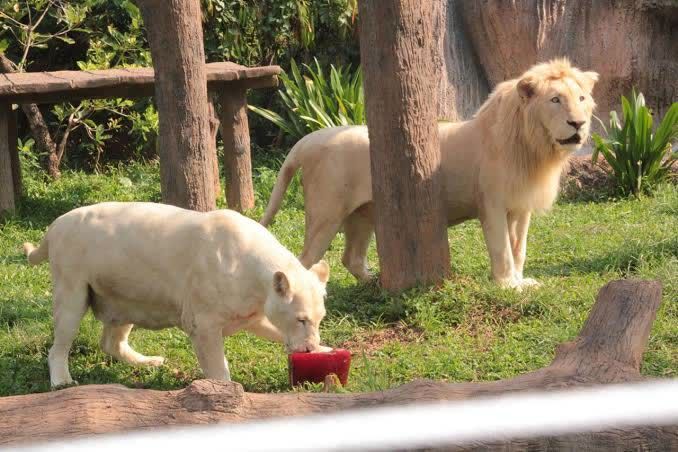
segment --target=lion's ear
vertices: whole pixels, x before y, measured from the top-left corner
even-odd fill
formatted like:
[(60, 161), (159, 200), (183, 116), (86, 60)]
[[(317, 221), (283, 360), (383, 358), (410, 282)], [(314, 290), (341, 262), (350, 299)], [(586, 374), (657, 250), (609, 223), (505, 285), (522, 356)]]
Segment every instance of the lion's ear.
[(582, 87), (589, 93), (591, 93), (595, 84), (599, 79), (599, 74), (593, 71), (581, 72), (581, 79)]
[(524, 77), (518, 82), (517, 87), (518, 92), (520, 96), (523, 100), (527, 100), (531, 98), (535, 94), (536, 90), (536, 84), (533, 78), (529, 77)]

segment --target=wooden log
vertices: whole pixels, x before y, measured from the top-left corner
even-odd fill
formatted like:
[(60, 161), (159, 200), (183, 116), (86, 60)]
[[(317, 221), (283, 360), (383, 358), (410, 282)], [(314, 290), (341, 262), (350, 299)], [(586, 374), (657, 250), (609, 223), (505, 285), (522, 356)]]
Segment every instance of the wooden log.
[[(268, 394), (246, 393), (238, 383), (199, 379), (185, 389), (174, 391), (136, 390), (117, 385), (97, 385), (74, 387), (55, 392), (0, 398), (0, 444), (7, 445), (25, 442), (173, 425), (204, 424), (219, 422), (238, 422), (256, 419), (323, 413), (358, 408), (443, 400), (460, 400), (516, 392), (634, 381), (642, 380), (639, 370), (641, 356), (647, 342), (651, 327), (661, 302), (661, 284), (655, 281), (613, 281), (601, 290), (590, 316), (578, 337), (573, 341), (560, 346), (552, 363), (545, 368), (503, 381), (452, 384), (441, 382), (418, 380), (390, 390), (372, 393), (337, 394), (325, 393), (294, 393)], [(473, 447), (507, 450), (551, 450), (596, 449), (671, 450), (678, 446), (678, 426), (653, 427), (649, 425), (638, 428), (544, 438), (526, 439), (497, 443), (477, 444)]]
[[(15, 193), (16, 191), (15, 186), (12, 154), (16, 152), (16, 125), (12, 118), (14, 114), (12, 110), (11, 104), (0, 103), (0, 216), (14, 211), (16, 199)], [(13, 144), (9, 143), (13, 139)]]
[(237, 211), (243, 212), (254, 207), (254, 192), (253, 188), (249, 128), (248, 124), (246, 91), (242, 89), (226, 89), (221, 94), (221, 133), (224, 146), (224, 169), (226, 173), (226, 195), (228, 207)]

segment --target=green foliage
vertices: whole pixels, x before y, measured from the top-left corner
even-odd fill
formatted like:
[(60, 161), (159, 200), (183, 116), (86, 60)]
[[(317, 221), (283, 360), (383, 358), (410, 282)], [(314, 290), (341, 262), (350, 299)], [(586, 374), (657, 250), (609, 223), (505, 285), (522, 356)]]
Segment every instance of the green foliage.
[(23, 2), (12, 0), (0, 0), (0, 52), (4, 52), (13, 45), (14, 49), (17, 53), (16, 64), (18, 71), (24, 72), (30, 63), (29, 54), (36, 49), (47, 49), (49, 43), (54, 40), (58, 40), (70, 45), (75, 42), (69, 34), (78, 31), (89, 10), (89, 2), (80, 2), (83, 4), (76, 4), (60, 0), (35, 0)]
[(208, 61), (232, 60), (245, 65), (261, 65), (274, 63), (286, 65), (288, 61), (309, 50), (328, 59), (347, 61), (357, 58), (357, 43), (353, 33), (357, 11), (357, 0), (202, 0), (202, 5), (205, 40), (205, 50)]
[(294, 60), (291, 63), (291, 74), (284, 73), (280, 76), (284, 89), (277, 92), (285, 108), (282, 114), (266, 109), (253, 106), (248, 107), (253, 111), (272, 122), (293, 139), (299, 139), (310, 132), (324, 128), (344, 125), (365, 123), (364, 94), (360, 66), (354, 72), (349, 65), (338, 69), (334, 65), (330, 65), (329, 77), (326, 77), (317, 59), (315, 59), (314, 67), (304, 64), (306, 75), (302, 75)]
[[(653, 325), (641, 370), (644, 376), (678, 378), (678, 236), (678, 186), (665, 184), (658, 187), (654, 197), (596, 202), (559, 203), (548, 216), (535, 216), (530, 232), (526, 273), (544, 283), (541, 288), (521, 293), (500, 289), (489, 280), (489, 261), (478, 221), (467, 222), (449, 229), (453, 276), (440, 288), (411, 290), (399, 296), (387, 295), (374, 283), (360, 284), (341, 266), (344, 236), (338, 233), (326, 255), (332, 273), (326, 302), (327, 316), (321, 326), (321, 341), (330, 346), (345, 346), (354, 353), (348, 391), (383, 390), (420, 377), (453, 381), (488, 381), (507, 378), (542, 367), (551, 361), (557, 344), (574, 339), (584, 323), (599, 288), (614, 278), (658, 279), (662, 282), (664, 300)], [(52, 342), (52, 289), (48, 265), (28, 266), (19, 246), (25, 241), (38, 242), (50, 222), (70, 209), (100, 201), (160, 201), (158, 164), (129, 164), (106, 168), (98, 175), (65, 169), (60, 180), (48, 184), (38, 172), (29, 168), (25, 173), (25, 193), (17, 213), (0, 226), (0, 396), (49, 390), (47, 354)], [(201, 375), (188, 335), (177, 329), (152, 331), (135, 328), (130, 337), (131, 346), (145, 354), (166, 356), (166, 364), (157, 368), (134, 367), (105, 355), (100, 348), (101, 323), (88, 314), (83, 321), (70, 355), (71, 373), (82, 384), (114, 383), (162, 390), (184, 387)], [(226, 338), (224, 346), (234, 379), (250, 391), (288, 391), (286, 357), (283, 346), (243, 333)], [(295, 181), (270, 231), (296, 255), (302, 250), (304, 216), (300, 185)], [(251, 216), (258, 219), (269, 197), (277, 165), (254, 160), (256, 204)], [(373, 267), (378, 262), (374, 240), (367, 256)], [(305, 391), (319, 390), (311, 384)]]
[[(145, 36), (143, 20), (134, 0), (0, 0), (0, 51), (17, 64), (19, 70), (55, 70), (70, 69), (93, 70), (120, 67), (147, 67), (151, 65), (151, 56)], [(228, 60), (249, 66), (275, 64), (287, 65), (291, 58), (309, 62), (311, 50), (321, 61), (356, 62), (358, 57), (358, 45), (354, 29), (357, 11), (356, 0), (201, 0), (205, 49), (208, 62)], [(129, 101), (124, 99), (105, 99), (83, 105), (66, 103), (42, 108), (54, 141), (58, 143), (68, 127), (71, 114), (78, 123), (70, 127), (64, 160), (67, 166), (93, 168), (114, 160), (131, 160), (154, 156), (154, 141), (157, 134), (157, 113), (150, 98)], [(282, 106), (269, 103), (270, 93), (252, 90), (249, 103), (276, 110)], [(251, 127), (256, 141), (261, 142), (270, 128), (270, 124), (252, 117)], [(24, 129), (21, 136), (27, 136), (28, 130)]]
[(611, 111), (609, 128), (606, 139), (597, 134), (592, 134), (595, 145), (593, 156), (594, 163), (598, 158), (601, 153), (611, 167), (619, 189), (623, 194), (632, 194), (637, 196), (665, 179), (677, 158), (677, 154), (672, 151), (673, 142), (678, 136), (678, 104), (674, 102), (653, 134), (653, 116), (645, 104), (644, 96), (633, 89), (630, 100), (623, 96), (621, 98), (624, 122), (622, 126), (616, 112)]

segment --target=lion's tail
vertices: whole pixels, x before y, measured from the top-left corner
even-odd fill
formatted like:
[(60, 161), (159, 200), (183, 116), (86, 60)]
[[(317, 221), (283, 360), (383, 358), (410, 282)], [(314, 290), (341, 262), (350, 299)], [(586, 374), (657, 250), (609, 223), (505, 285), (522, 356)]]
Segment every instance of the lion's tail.
[(288, 187), (297, 170), (301, 165), (296, 152), (301, 142), (300, 140), (291, 150), (285, 160), (279, 172), (270, 198), (264, 214), (259, 223), (266, 227), (269, 225), (280, 208), (283, 198)]
[(37, 247), (31, 243), (25, 242), (23, 245), (24, 252), (30, 265), (37, 265), (49, 259), (47, 236), (45, 236), (42, 241), (40, 245)]

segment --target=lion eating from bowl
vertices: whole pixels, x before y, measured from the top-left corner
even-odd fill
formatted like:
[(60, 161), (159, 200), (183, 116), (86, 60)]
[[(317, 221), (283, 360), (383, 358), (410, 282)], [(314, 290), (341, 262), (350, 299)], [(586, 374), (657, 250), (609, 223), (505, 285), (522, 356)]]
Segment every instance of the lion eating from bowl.
[[(528, 228), (532, 212), (549, 210), (557, 195), (561, 173), (569, 157), (588, 137), (594, 102), (591, 93), (598, 76), (596, 72), (584, 72), (574, 67), (564, 58), (533, 66), (519, 77), (499, 84), (471, 120), (456, 123), (440, 122), (439, 131), (443, 177), (443, 202), (450, 227), (475, 217), (480, 220), (491, 262), (492, 277), (501, 286), (519, 289), (538, 284), (535, 280), (523, 276)], [(366, 126), (344, 126), (319, 130), (304, 137), (293, 147), (282, 166), (261, 224), (268, 226), (279, 209), (284, 194), (297, 169), (301, 168), (305, 203), (305, 239), (300, 261), (307, 267), (318, 261), (324, 254), (336, 233), (343, 227), (346, 242), (342, 263), (359, 280), (369, 279), (366, 252), (374, 230), (368, 132)]]

